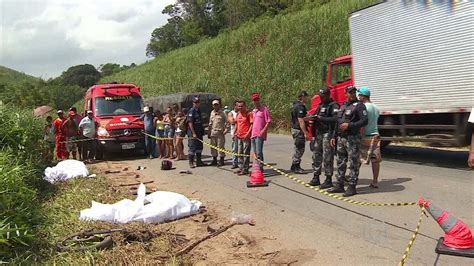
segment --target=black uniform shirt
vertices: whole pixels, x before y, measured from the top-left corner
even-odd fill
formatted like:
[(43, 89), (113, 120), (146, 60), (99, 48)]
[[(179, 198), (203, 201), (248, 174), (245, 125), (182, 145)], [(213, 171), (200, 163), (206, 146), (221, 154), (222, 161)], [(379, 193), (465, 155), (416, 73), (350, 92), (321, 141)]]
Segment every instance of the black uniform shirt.
[(293, 104), (293, 109), (291, 114), (292, 120), (292, 128), (301, 130), (299, 123), (298, 118), (302, 118), (306, 117), (307, 112), (306, 107), (304, 104), (299, 101), (295, 101)]
[(360, 129), (367, 125), (368, 121), (367, 111), (365, 105), (361, 102), (357, 101), (353, 101), (349, 102), (346, 101), (341, 107), (338, 114), (338, 121), (337, 127), (344, 122), (349, 124), (348, 130), (344, 132), (338, 131), (338, 135), (355, 135), (360, 134)]
[(193, 124), (194, 129), (198, 135), (203, 135), (204, 133), (204, 129), (202, 121), (201, 113), (199, 108), (193, 107), (189, 110), (187, 117), (187, 122), (192, 122)]
[(317, 111), (316, 109), (315, 115), (320, 116), (319, 120), (317, 120), (316, 119), (314, 128), (315, 132), (322, 133), (332, 132), (335, 128), (335, 127), (337, 120), (337, 115), (339, 110), (339, 106), (336, 102), (332, 101), (327, 103), (321, 102), (318, 106)]

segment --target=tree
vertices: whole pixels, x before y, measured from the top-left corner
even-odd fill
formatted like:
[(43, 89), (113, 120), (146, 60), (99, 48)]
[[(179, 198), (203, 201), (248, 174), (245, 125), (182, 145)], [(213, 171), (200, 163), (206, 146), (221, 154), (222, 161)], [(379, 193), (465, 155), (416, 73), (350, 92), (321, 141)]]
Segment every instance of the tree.
[(118, 72), (121, 71), (121, 67), (119, 64), (111, 63), (108, 63), (100, 65), (98, 70), (100, 71), (101, 77), (109, 76)]
[(83, 65), (79, 65), (70, 67), (69, 69), (62, 73), (61, 78), (63, 84), (68, 85), (72, 85), (70, 86), (76, 85), (83, 88), (87, 88), (95, 84), (100, 78), (100, 72), (93, 66), (89, 64), (85, 64)]

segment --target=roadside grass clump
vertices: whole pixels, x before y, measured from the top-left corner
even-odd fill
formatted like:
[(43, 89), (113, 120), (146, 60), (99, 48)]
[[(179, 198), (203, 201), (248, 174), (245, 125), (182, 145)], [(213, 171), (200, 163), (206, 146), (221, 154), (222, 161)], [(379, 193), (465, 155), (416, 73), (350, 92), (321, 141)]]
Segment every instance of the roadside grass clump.
[(28, 249), (33, 244), (35, 226), (40, 222), (40, 211), (38, 207), (38, 189), (41, 185), (41, 172), (45, 165), (43, 154), (42, 143), (43, 130), (41, 121), (33, 117), (31, 111), (22, 110), (13, 106), (0, 104), (0, 261), (6, 259), (17, 256), (24, 249)]
[(107, 81), (132, 82), (141, 87), (146, 97), (163, 95), (175, 92), (213, 92), (221, 96), (226, 105), (231, 105), (234, 99), (242, 98), (250, 102), (250, 92), (257, 91), (262, 93), (262, 101), (268, 105), (274, 119), (273, 128), (288, 128), (291, 106), (299, 90), (306, 90), (312, 95), (323, 86), (322, 69), (327, 62), (335, 57), (350, 54), (348, 15), (351, 12), (377, 2), (373, 0), (323, 0), (308, 4), (299, 11), (270, 17), (264, 17), (246, 23), (233, 31), (224, 31), (215, 38), (202, 41), (196, 44), (161, 55), (155, 59), (129, 70), (107, 77)]

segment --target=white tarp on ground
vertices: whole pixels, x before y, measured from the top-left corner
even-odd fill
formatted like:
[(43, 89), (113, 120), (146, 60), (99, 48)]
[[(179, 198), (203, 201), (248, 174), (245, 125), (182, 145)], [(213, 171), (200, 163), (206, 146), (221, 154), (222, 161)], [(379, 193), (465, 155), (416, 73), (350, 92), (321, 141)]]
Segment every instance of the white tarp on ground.
[(91, 208), (80, 211), (80, 219), (96, 221), (104, 221), (116, 223), (127, 223), (133, 221), (139, 221), (147, 223), (160, 223), (165, 221), (169, 221), (192, 215), (198, 212), (202, 203), (196, 200), (190, 200), (181, 194), (165, 191), (158, 191), (145, 196), (146, 189), (144, 184), (140, 184), (137, 195), (137, 198), (133, 201), (128, 199), (124, 199), (114, 204), (104, 204), (93, 201)]
[(88, 170), (86, 166), (83, 162), (75, 160), (65, 160), (60, 162), (55, 166), (46, 168), (44, 172), (44, 180), (49, 181), (47, 182), (53, 183), (66, 180), (73, 178), (80, 177), (87, 177), (89, 174)]

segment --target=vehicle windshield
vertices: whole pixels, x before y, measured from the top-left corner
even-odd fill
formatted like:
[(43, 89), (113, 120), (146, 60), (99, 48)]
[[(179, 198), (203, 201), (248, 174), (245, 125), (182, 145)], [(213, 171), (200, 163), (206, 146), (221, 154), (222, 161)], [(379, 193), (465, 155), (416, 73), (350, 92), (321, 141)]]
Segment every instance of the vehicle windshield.
[(95, 112), (96, 116), (122, 115), (137, 114), (141, 113), (143, 109), (143, 104), (141, 96), (112, 96), (110, 97), (101, 97), (95, 98)]
[(332, 75), (331, 82), (332, 85), (345, 82), (351, 79), (351, 63), (343, 63), (341, 64), (336, 64), (331, 66)]

